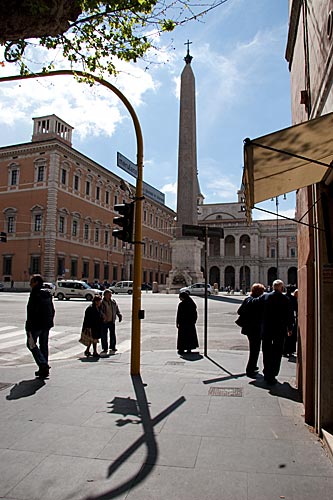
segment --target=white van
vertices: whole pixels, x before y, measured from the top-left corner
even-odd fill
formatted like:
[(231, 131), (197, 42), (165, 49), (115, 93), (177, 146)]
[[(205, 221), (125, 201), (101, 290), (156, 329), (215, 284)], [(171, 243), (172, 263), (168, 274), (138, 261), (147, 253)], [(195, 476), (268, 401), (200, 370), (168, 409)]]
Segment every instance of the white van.
[(133, 281), (119, 281), (114, 285), (109, 287), (110, 291), (111, 289), (114, 294), (123, 293), (129, 294), (129, 295), (133, 293)]

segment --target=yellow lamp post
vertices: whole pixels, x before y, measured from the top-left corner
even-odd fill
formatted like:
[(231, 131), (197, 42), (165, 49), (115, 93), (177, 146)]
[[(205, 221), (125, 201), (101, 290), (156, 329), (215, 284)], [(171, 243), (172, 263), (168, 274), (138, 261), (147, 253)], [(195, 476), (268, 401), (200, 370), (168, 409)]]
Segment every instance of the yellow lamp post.
[(137, 116), (131, 104), (121, 91), (104, 79), (81, 71), (67, 70), (57, 70), (46, 73), (37, 73), (25, 75), (15, 75), (4, 77), (0, 77), (0, 82), (16, 81), (16, 80), (40, 78), (54, 76), (63, 76), (65, 75), (87, 77), (91, 78), (96, 82), (106, 87), (114, 93), (123, 103), (129, 112), (133, 121), (136, 135), (137, 147), (137, 164), (138, 172), (136, 186), (135, 217), (134, 242), (134, 274), (132, 304), (132, 327), (131, 350), (131, 375), (136, 375), (140, 374), (140, 364), (141, 330), (140, 317), (142, 316), (141, 307), (141, 285), (142, 263), (142, 194), (143, 172), (143, 139), (140, 124)]

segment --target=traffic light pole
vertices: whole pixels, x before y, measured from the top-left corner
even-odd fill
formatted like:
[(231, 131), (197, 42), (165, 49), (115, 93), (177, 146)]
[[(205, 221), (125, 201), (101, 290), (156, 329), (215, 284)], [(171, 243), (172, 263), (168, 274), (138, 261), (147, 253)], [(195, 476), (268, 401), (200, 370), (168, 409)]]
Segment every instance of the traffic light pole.
[(140, 374), (141, 325), (140, 318), (142, 316), (141, 307), (141, 287), (142, 265), (142, 227), (143, 163), (143, 140), (142, 133), (139, 121), (134, 109), (123, 93), (110, 83), (102, 78), (77, 70), (57, 70), (46, 73), (38, 73), (23, 75), (15, 75), (0, 78), (0, 82), (15, 81), (25, 79), (31, 79), (55, 76), (63, 76), (68, 75), (73, 76), (88, 77), (112, 91), (124, 104), (131, 116), (135, 129), (137, 144), (137, 163), (138, 173), (136, 185), (135, 218), (134, 243), (134, 274), (132, 304), (132, 329), (131, 352), (131, 375), (136, 375)]

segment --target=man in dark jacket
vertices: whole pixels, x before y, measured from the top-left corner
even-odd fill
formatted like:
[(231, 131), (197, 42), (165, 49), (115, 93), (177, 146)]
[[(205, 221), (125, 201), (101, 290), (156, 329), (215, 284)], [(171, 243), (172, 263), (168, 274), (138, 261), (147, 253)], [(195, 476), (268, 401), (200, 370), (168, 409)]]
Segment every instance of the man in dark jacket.
[(268, 384), (273, 384), (277, 383), (276, 377), (279, 373), (284, 343), (285, 334), (292, 335), (293, 315), (290, 300), (283, 294), (284, 284), (280, 279), (273, 282), (273, 291), (265, 294), (255, 300), (259, 302), (262, 310), (262, 327), (261, 325), (263, 358), (264, 370), (264, 378)]
[(34, 374), (41, 378), (45, 378), (49, 376), (48, 353), (48, 349), (49, 331), (54, 325), (53, 321), (55, 312), (51, 292), (46, 289), (42, 289), (43, 283), (43, 278), (37, 274), (32, 276), (30, 281), (31, 291), (27, 306), (27, 316), (25, 328), (27, 336), (27, 347), (31, 352), (39, 369)]

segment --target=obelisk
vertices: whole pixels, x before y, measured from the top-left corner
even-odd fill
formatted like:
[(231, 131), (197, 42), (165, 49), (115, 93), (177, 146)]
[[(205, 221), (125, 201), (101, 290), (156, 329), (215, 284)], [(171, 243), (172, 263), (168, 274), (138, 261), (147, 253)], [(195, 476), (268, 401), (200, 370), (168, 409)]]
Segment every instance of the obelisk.
[(172, 251), (172, 268), (167, 279), (167, 287), (171, 293), (176, 292), (182, 287), (197, 282), (203, 282), (203, 275), (201, 271), (201, 249), (203, 245), (197, 238), (182, 236), (182, 224), (198, 225), (198, 199), (200, 195), (197, 167), (196, 126), (196, 109), (195, 80), (191, 65), (192, 57), (189, 51), (190, 42), (188, 40), (184, 68), (181, 75), (180, 96), (179, 141), (178, 152), (178, 175), (176, 236), (171, 243)]

